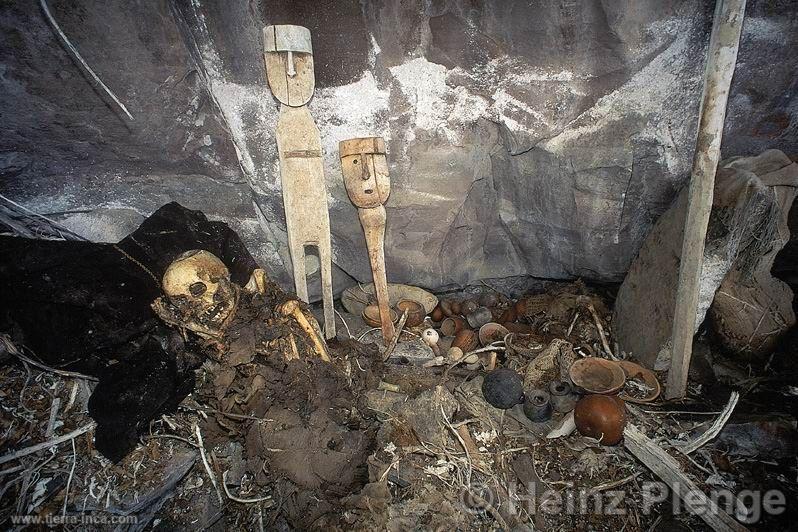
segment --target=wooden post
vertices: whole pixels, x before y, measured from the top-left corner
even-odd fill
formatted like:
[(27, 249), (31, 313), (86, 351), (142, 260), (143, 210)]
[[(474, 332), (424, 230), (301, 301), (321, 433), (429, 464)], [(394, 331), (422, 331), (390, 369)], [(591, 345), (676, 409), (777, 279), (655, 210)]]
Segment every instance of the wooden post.
[(714, 183), (731, 80), (734, 72), (744, 15), (746, 0), (717, 0), (707, 59), (696, 146), (688, 194), (688, 200), (672, 336), (672, 355), (666, 391), (666, 399), (685, 396), (696, 319), (705, 240), (712, 204)]

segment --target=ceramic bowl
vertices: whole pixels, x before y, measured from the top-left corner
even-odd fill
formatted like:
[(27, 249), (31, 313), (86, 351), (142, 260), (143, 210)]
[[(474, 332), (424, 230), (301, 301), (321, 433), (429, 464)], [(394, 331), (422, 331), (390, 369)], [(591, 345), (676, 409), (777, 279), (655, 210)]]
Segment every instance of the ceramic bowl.
[(396, 305), (397, 314), (400, 316), (406, 311), (408, 315), (404, 326), (411, 327), (415, 327), (423, 324), (426, 314), (424, 306), (420, 303), (414, 300), (408, 299), (399, 300)]
[(479, 340), (482, 345), (486, 346), (495, 341), (503, 340), (509, 333), (508, 329), (497, 323), (489, 322), (480, 327), (478, 334)]
[(637, 393), (634, 396), (626, 392), (626, 386), (620, 392), (618, 396), (628, 402), (643, 404), (648, 403), (655, 400), (661, 392), (661, 386), (654, 372), (636, 363), (629, 361), (618, 361), (625, 374), (627, 383), (630, 381), (638, 381), (643, 383), (649, 390), (647, 394), (640, 398)]
[(618, 363), (607, 359), (592, 357), (577, 360), (570, 366), (569, 376), (576, 387), (590, 394), (612, 394), (621, 389), (624, 385), (626, 378), (624, 371)]
[[(369, 305), (364, 308), (361, 316), (366, 324), (372, 327), (381, 327), (381, 323), (379, 309), (379, 305)], [(391, 309), (390, 314), (392, 322), (395, 323), (398, 321), (398, 316), (395, 311)]]

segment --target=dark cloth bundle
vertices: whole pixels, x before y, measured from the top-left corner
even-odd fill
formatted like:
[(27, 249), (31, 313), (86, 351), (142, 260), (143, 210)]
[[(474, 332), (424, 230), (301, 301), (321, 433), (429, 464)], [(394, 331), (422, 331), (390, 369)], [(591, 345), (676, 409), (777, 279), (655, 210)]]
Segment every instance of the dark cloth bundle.
[(208, 221), (202, 212), (189, 210), (176, 203), (169, 203), (147, 218), (138, 229), (116, 244), (0, 237), (0, 331), (10, 334), (12, 341), (29, 349), (46, 365), (99, 377), (99, 382), (89, 402), (90, 415), (97, 421), (96, 446), (109, 459), (117, 461), (133, 448), (140, 432), (153, 419), (174, 408), (193, 388), (193, 369), (202, 362), (184, 349), (183, 341), (178, 333), (162, 324), (149, 305), (161, 294), (160, 279), (168, 266), (178, 255), (191, 249), (204, 249), (218, 256), (229, 268), (233, 282), (244, 285), (257, 265), (236, 233), (223, 223)]

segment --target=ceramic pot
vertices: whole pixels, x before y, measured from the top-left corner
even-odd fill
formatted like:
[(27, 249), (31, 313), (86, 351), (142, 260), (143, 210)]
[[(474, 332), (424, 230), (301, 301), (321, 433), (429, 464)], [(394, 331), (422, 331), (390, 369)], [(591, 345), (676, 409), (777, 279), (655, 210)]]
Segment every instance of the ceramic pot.
[(467, 329), (463, 329), (455, 335), (454, 341), (451, 343), (452, 347), (458, 347), (465, 353), (476, 349), (479, 344), (478, 336), (473, 330)]
[(425, 310), (422, 304), (416, 301), (408, 299), (399, 300), (396, 305), (397, 313), (400, 317), (406, 310), (407, 316), (405, 326), (410, 327), (415, 327), (423, 324), (426, 315)]
[(487, 292), (480, 295), (477, 301), (480, 306), (489, 307), (487, 308), (495, 307), (498, 303), (499, 299), (495, 292)]
[(483, 380), (482, 388), (483, 396), (488, 403), (497, 408), (504, 409), (508, 409), (518, 404), (524, 400), (523, 383), (520, 375), (516, 372), (507, 368), (498, 368), (488, 373)]
[(482, 345), (486, 346), (493, 342), (503, 340), (509, 332), (505, 327), (497, 323), (489, 322), (480, 327), (478, 334), (479, 340)]
[(551, 381), (548, 387), (551, 398), (552, 405), (555, 411), (562, 413), (569, 412), (573, 410), (577, 401), (578, 397), (573, 393), (571, 385), (567, 382), (563, 381)]
[(543, 422), (547, 421), (551, 418), (553, 411), (550, 394), (544, 390), (537, 389), (526, 392), (525, 396), (524, 406), (523, 409), (525, 414), (532, 422)]
[(577, 429), (581, 434), (598, 440), (605, 445), (614, 445), (620, 442), (627, 419), (625, 403), (616, 396), (599, 395), (595, 394), (586, 396), (578, 401), (574, 410), (574, 421)]
[[(381, 323), (378, 305), (369, 305), (365, 307), (361, 316), (366, 324), (372, 327), (381, 327)], [(390, 309), (391, 322), (396, 323), (398, 320), (398, 316), (394, 310)]]
[(493, 318), (491, 311), (486, 307), (478, 307), (476, 310), (470, 313), (465, 317), (469, 325), (474, 329), (479, 329), (483, 325), (490, 322)]
[(479, 306), (475, 300), (471, 299), (467, 299), (460, 303), (459, 308), (460, 311), (459, 314), (466, 316), (476, 311)]
[(466, 323), (464, 319), (458, 316), (452, 316), (445, 319), (441, 322), (440, 331), (444, 336), (451, 337), (456, 335), (460, 331), (468, 328)]
[(594, 357), (575, 360), (569, 370), (569, 377), (577, 388), (591, 394), (614, 394), (623, 387), (626, 379), (625, 373), (619, 364), (610, 360)]

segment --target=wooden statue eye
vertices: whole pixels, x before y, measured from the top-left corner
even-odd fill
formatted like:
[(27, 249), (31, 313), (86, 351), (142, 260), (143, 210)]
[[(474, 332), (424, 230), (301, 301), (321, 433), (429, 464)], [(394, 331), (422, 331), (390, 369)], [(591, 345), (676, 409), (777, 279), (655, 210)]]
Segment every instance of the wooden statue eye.
[(353, 164), (356, 164), (354, 165), (358, 164), (358, 160), (356, 159), (354, 159), (353, 162)]

